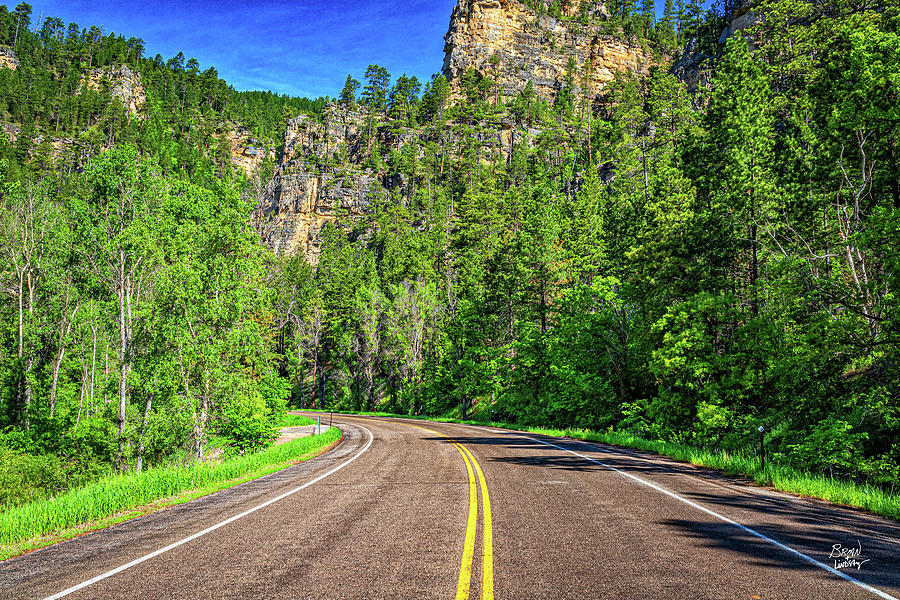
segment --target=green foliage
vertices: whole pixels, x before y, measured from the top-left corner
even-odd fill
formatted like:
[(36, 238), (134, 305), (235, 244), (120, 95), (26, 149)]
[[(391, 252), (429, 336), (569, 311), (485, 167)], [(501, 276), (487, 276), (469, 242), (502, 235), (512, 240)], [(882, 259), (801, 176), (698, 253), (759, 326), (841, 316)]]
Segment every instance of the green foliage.
[(362, 96), (364, 104), (372, 110), (380, 112), (386, 110), (391, 78), (390, 75), (386, 69), (376, 64), (372, 64), (367, 67), (365, 74), (367, 85), (363, 87)]
[(354, 105), (356, 101), (356, 95), (360, 85), (359, 81), (355, 79), (350, 75), (348, 74), (347, 78), (340, 94), (339, 99), (341, 103), (350, 106)]
[[(144, 59), (141, 41), (61, 28), (57, 21), (10, 41), (11, 23), (28, 20), (25, 12), (6, 13), (0, 43), (18, 43), (23, 66), (16, 72), (0, 71), (0, 112), (23, 128), (15, 144), (0, 136), (0, 245), (4, 258), (0, 329), (0, 423), (11, 428), (3, 460), (47, 483), (28, 488), (24, 475), (9, 475), (21, 499), (59, 485), (75, 456), (109, 470), (202, 460), (216, 444), (234, 455), (267, 446), (286, 406), (386, 410), (407, 414), (481, 415), (535, 425), (588, 428), (718, 465), (795, 486), (795, 468), (887, 486), (897, 484), (900, 422), (900, 264), (895, 246), (900, 230), (898, 95), (900, 68), (896, 10), (777, 0), (758, 3), (765, 24), (717, 44), (731, 1), (704, 13), (699, 2), (666, 1), (659, 23), (652, 2), (610, 2), (603, 31), (674, 51), (695, 36), (710, 59), (711, 83), (694, 96), (664, 68), (617, 76), (594, 96), (595, 66), (569, 59), (553, 99), (542, 98), (530, 82), (513, 98), (502, 98), (499, 53), (451, 83), (441, 74), (426, 83), (369, 64), (363, 88), (349, 75), (339, 101), (360, 119), (358, 142), (303, 157), (329, 185), (348, 187), (364, 178), (369, 189), (333, 211), (335, 220), (310, 233), (318, 261), (269, 255), (250, 226), (254, 195), (231, 173), (224, 135), (242, 123), (265, 151), (276, 150), (288, 119), (303, 112), (317, 120), (326, 102), (235, 91), (188, 57)], [(135, 115), (114, 99), (111, 65), (140, 71), (149, 100)], [(555, 18), (601, 27), (590, 3), (538, 2), (536, 27)], [(766, 474), (750, 463), (760, 424), (773, 460)], [(77, 139), (77, 151), (55, 153), (47, 139), (56, 132)], [(105, 69), (96, 88), (78, 84), (87, 67)], [(815, 480), (822, 494), (835, 494), (828, 479)], [(268, 161), (255, 191), (259, 194), (273, 167)]]
[[(21, 64), (17, 70), (0, 69), (0, 116), (31, 129), (18, 139), (17, 164), (43, 174), (67, 172), (84, 167), (86, 160), (114, 144), (131, 144), (151, 153), (165, 173), (184, 173), (199, 179), (200, 173), (226, 174), (231, 166), (214, 152), (226, 133), (239, 122), (263, 145), (274, 150), (281, 142), (286, 123), (285, 115), (320, 114), (327, 99), (293, 98), (269, 92), (238, 92), (221, 79), (213, 66), (202, 71), (197, 60), (180, 53), (169, 59), (144, 57), (144, 40), (105, 33), (98, 26), (84, 29), (73, 23), (65, 27), (61, 20), (49, 16), (37, 30), (22, 27), (26, 20), (25, 13), (6, 13), (0, 26), (0, 44), (13, 46)], [(125, 109), (119, 88), (122, 79), (139, 78), (148, 100), (135, 113)], [(51, 139), (71, 139), (79, 149), (63, 157), (52, 151)], [(91, 69), (96, 76), (91, 84), (84, 75)], [(151, 117), (155, 126), (148, 128), (141, 123)], [(128, 80), (129, 87), (137, 89), (137, 82)]]
[(131, 510), (165, 499), (170, 504), (179, 503), (178, 495), (193, 492), (183, 501), (270, 473), (337, 441), (341, 434), (336, 427), (320, 435), (297, 439), (255, 454), (236, 457), (220, 462), (194, 464), (190, 468), (168, 467), (149, 470), (143, 473), (110, 476), (52, 499), (31, 502), (0, 514), (0, 556), (17, 555), (17, 543), (49, 534), (62, 532), (86, 523), (102, 521), (122, 512)]

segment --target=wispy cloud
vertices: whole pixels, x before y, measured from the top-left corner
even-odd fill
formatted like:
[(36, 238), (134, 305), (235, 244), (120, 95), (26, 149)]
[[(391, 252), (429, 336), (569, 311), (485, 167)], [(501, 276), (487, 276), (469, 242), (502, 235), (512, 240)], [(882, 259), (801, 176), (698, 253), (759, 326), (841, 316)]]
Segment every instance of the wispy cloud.
[(202, 67), (215, 66), (221, 76), (238, 89), (267, 89), (281, 93), (312, 97), (337, 94), (348, 72), (361, 79), (368, 64), (379, 63), (395, 76), (405, 72), (425, 80), (439, 69), (442, 61), (443, 36), (456, 0), (415, 0), (399, 3), (377, 0), (348, 1), (264, 0), (253, 2), (230, 0), (156, 0), (149, 2), (118, 0), (34, 0), (34, 17), (55, 16), (82, 26), (103, 25), (106, 32), (144, 38), (148, 55), (162, 54), (166, 59), (180, 51), (200, 61)]

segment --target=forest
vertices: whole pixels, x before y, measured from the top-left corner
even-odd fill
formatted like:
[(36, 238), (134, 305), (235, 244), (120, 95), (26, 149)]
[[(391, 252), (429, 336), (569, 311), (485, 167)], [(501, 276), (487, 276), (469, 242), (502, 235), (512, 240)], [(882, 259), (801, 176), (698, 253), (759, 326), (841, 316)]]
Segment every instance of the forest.
[[(456, 99), (441, 73), (425, 83), (372, 64), (360, 78), (349, 75), (338, 98), (309, 100), (234, 89), (193, 60), (143, 57), (143, 41), (53, 20), (32, 24), (29, 5), (0, 10), (0, 43), (14, 50), (21, 65), (0, 71), (0, 120), (19, 127), (15, 141), (0, 133), (0, 493), (9, 505), (72, 487), (105, 473), (202, 460), (210, 447), (241, 454), (271, 444), (277, 417), (286, 407), (378, 411), (617, 432), (729, 451), (752, 449), (762, 425), (772, 461), (830, 476), (870, 482), (892, 490), (900, 478), (900, 108), (900, 4), (895, 0), (760, 0), (761, 24), (717, 43), (730, 6), (667, 3), (661, 20), (651, 1), (611, 3), (607, 29), (669, 52), (698, 37), (709, 81), (693, 90), (663, 67), (646, 76), (622, 73), (597, 98), (588, 92), (592, 70), (571, 67), (556, 98), (547, 101), (528, 89), (514, 97), (502, 97), (489, 76), (469, 72)], [(261, 183), (275, 166), (266, 160), (255, 182), (230, 166), (222, 135), (239, 122), (278, 155), (289, 120), (300, 115), (321, 122), (331, 110), (364, 113), (370, 136), (361, 156), (310, 157), (306, 167), (322, 173), (361, 172), (397, 177), (404, 185), (372, 192), (367, 213), (324, 226), (319, 259), (272, 253), (254, 227)], [(124, 65), (141, 74), (148, 99), (142, 112), (132, 115), (102, 84), (96, 91), (82, 82), (85, 70)], [(507, 154), (492, 140), (503, 121), (536, 133)], [(559, 12), (558, 1), (539, 8)]]

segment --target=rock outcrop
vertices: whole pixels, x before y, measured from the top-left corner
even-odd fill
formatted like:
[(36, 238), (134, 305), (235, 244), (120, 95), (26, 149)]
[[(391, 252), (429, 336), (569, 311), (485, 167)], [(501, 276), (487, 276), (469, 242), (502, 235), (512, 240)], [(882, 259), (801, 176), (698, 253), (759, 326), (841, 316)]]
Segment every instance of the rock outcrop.
[(230, 153), (230, 161), (232, 165), (242, 172), (248, 177), (253, 178), (260, 172), (263, 162), (267, 158), (276, 159), (276, 153), (270, 144), (265, 143), (254, 137), (248, 128), (228, 123), (224, 131), (220, 136), (227, 143)]
[[(583, 84), (586, 64), (592, 64), (591, 92), (597, 93), (621, 71), (646, 73), (651, 65), (663, 62), (662, 53), (655, 55), (637, 40), (603, 33), (606, 11), (603, 3), (593, 2), (582, 3), (583, 11), (576, 17), (577, 8), (568, 9), (568, 18), (555, 18), (546, 14), (538, 14), (533, 7), (518, 0), (459, 0), (452, 14), (449, 30), (445, 37), (445, 57), (443, 69), (455, 97), (459, 97), (463, 76), (470, 68), (483, 77), (497, 81), (502, 96), (511, 97), (524, 90), (530, 81), (537, 95), (549, 100), (554, 99), (564, 84), (571, 59), (576, 66), (575, 85)], [(578, 3), (567, 3), (574, 7)]]
[(142, 83), (142, 78), (140, 74), (133, 71), (126, 65), (122, 65), (114, 69), (92, 69), (85, 74), (82, 79), (82, 84), (93, 89), (100, 89), (105, 80), (109, 85), (110, 94), (121, 101), (126, 111), (133, 115), (138, 115), (146, 100), (146, 95)]
[[(422, 157), (427, 142), (453, 148), (456, 141), (453, 126), (443, 129), (441, 140), (429, 139), (425, 129), (401, 127), (395, 122), (379, 127), (364, 110), (337, 104), (327, 106), (320, 121), (302, 115), (288, 122), (283, 148), (273, 179), (257, 192), (259, 203), (254, 222), (266, 243), (278, 253), (304, 254), (313, 265), (319, 260), (323, 227), (330, 222), (351, 231), (373, 211), (379, 199), (394, 193), (407, 200), (415, 196), (415, 181), (409, 181), (403, 176), (389, 173), (374, 152), (407, 151), (411, 143), (415, 156)], [(578, 94), (586, 65), (592, 65), (591, 93), (596, 94), (622, 70), (645, 74), (653, 64), (662, 63), (667, 57), (654, 55), (637, 41), (602, 33), (606, 13), (602, 2), (565, 2), (564, 19), (541, 15), (518, 0), (459, 0), (452, 16), (446, 46), (444, 72), (450, 83), (453, 100), (460, 100), (462, 77), (469, 68), (498, 83), (501, 95), (511, 98), (531, 85), (537, 94), (552, 102), (563, 87), (573, 60), (577, 73), (573, 83)], [(543, 132), (511, 117), (496, 116), (494, 121), (482, 123), (474, 135), (481, 161), (508, 159), (520, 145), (533, 146)]]
[[(694, 91), (702, 87), (709, 87), (711, 70), (715, 57), (701, 52), (697, 39), (693, 38), (687, 43), (681, 56), (672, 66), (672, 73), (680, 80), (686, 84), (689, 90)], [(745, 2), (733, 11), (729, 24), (722, 31), (718, 41), (719, 47), (723, 48), (728, 39), (742, 32), (746, 39), (751, 51), (757, 50), (761, 41), (758, 33), (750, 34), (749, 30), (763, 20), (758, 12), (752, 10), (753, 2)]]
[[(267, 244), (279, 253), (292, 254), (303, 253), (312, 264), (317, 263), (322, 241), (322, 230), (325, 224), (337, 222), (339, 226), (348, 226), (368, 212), (373, 198), (389, 189), (390, 183), (371, 170), (358, 164), (367, 151), (366, 119), (364, 113), (338, 105), (331, 105), (326, 108), (324, 122), (315, 122), (303, 114), (288, 123), (282, 156), (273, 178), (262, 191), (255, 219), (257, 227)], [(385, 142), (386, 131), (373, 131), (373, 141)]]
[(689, 91), (694, 92), (700, 87), (706, 87), (709, 82), (710, 74), (707, 63), (709, 56), (699, 50), (699, 46), (697, 38), (692, 38), (686, 45), (681, 56), (672, 66), (671, 70), (673, 75), (685, 84)]
[[(272, 179), (259, 193), (259, 202), (254, 221), (265, 242), (277, 253), (305, 255), (310, 264), (316, 264), (321, 251), (323, 227), (330, 222), (349, 231), (373, 211), (377, 201), (396, 193), (407, 201), (415, 195), (415, 182), (386, 168), (377, 170), (372, 167), (371, 153), (377, 149), (405, 151), (410, 145), (420, 159), (429, 138), (424, 128), (397, 127), (395, 123), (377, 126), (370, 133), (368, 116), (363, 111), (337, 104), (326, 106), (322, 123), (302, 115), (288, 122), (283, 153)], [(507, 116), (485, 124), (481, 131), (474, 134), (482, 161), (508, 160), (516, 147), (533, 147), (543, 132), (540, 128), (527, 126)], [(452, 130), (444, 131), (443, 143), (452, 149), (459, 143)]]
[(337, 222), (339, 226), (350, 226), (352, 221), (367, 214), (370, 204), (370, 194), (374, 191), (381, 189), (381, 180), (371, 175), (361, 174), (338, 176), (328, 173), (297, 172), (293, 173), (285, 172), (276, 175), (265, 191), (269, 202), (260, 206), (257, 215), (257, 226), (265, 241), (275, 252), (289, 255), (304, 254), (310, 263), (315, 264), (321, 252), (322, 230), (326, 224)]
[(19, 126), (9, 123), (0, 123), (0, 131), (7, 136), (10, 141), (14, 143), (17, 141), (23, 130)]
[(0, 45), (0, 68), (7, 68), (16, 71), (20, 63), (13, 49), (6, 46)]
[[(719, 41), (719, 45), (724, 45), (728, 38), (746, 30), (760, 23), (761, 19), (760, 14), (752, 9), (753, 2), (745, 2), (733, 12), (731, 20), (728, 25), (722, 32)], [(759, 47), (760, 39), (756, 36), (746, 36), (748, 41), (751, 52), (755, 50)]]

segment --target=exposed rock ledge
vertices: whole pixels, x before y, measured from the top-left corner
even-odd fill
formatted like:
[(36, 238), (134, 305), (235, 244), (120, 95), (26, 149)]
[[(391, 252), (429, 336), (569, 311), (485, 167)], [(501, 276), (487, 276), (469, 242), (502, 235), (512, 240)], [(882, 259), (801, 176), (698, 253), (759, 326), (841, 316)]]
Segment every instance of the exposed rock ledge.
[(16, 71), (20, 64), (15, 52), (7, 46), (0, 45), (0, 68), (7, 68)]
[(452, 14), (449, 30), (445, 37), (445, 57), (443, 71), (449, 82), (454, 97), (460, 97), (462, 78), (469, 68), (482, 76), (498, 82), (500, 96), (511, 97), (524, 90), (530, 81), (537, 95), (552, 101), (563, 87), (570, 59), (574, 59), (577, 72), (575, 79), (576, 88), (582, 84), (587, 63), (593, 67), (592, 91), (596, 94), (621, 71), (647, 73), (650, 66), (664, 62), (662, 53), (655, 55), (639, 41), (601, 33), (607, 10), (602, 2), (590, 2), (582, 19), (558, 19), (545, 14), (538, 15), (532, 7), (517, 0), (459, 0)]

